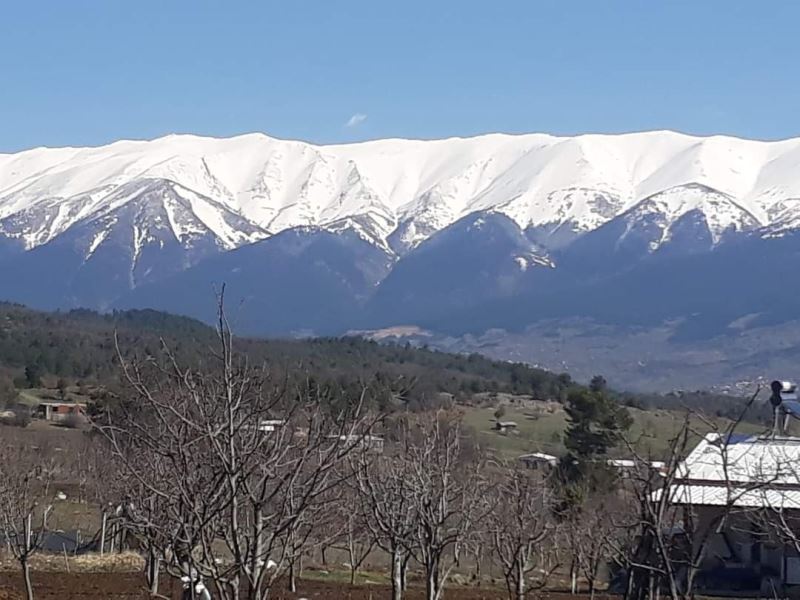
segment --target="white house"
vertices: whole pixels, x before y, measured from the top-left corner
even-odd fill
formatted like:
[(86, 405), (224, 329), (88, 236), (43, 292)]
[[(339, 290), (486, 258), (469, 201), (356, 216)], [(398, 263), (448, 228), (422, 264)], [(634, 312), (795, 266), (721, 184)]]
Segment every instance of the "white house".
[[(726, 436), (715, 433), (706, 435), (679, 466), (671, 485), (655, 493), (653, 499), (657, 501), (668, 492), (670, 504), (684, 510), (690, 509), (697, 524), (696, 531), (711, 531), (701, 540), (691, 540), (697, 549), (700, 543), (707, 543), (698, 584), (708, 590), (742, 592), (746, 590), (772, 591), (800, 585), (800, 556), (792, 535), (800, 542), (800, 531), (786, 530), (785, 525), (800, 517), (800, 438), (781, 436)], [(722, 527), (713, 524), (720, 522), (721, 516), (727, 516)]]
[(348, 435), (328, 436), (329, 439), (337, 439), (343, 442), (347, 445), (351, 445), (358, 450), (363, 450), (377, 454), (382, 454), (384, 451), (384, 439), (380, 436), (368, 434), (346, 434)]
[(270, 433), (275, 431), (281, 428), (285, 425), (285, 421), (281, 419), (264, 419), (259, 422), (258, 426), (258, 430), (265, 433)]
[(557, 464), (558, 458), (555, 456), (540, 452), (530, 453), (519, 456), (517, 460), (521, 462), (526, 468), (537, 470), (541, 468), (552, 468)]
[[(607, 459), (606, 462), (607, 466), (617, 470), (620, 475), (624, 477), (629, 475), (629, 474), (637, 471), (642, 464), (642, 462), (634, 459)], [(653, 472), (660, 473), (664, 470), (666, 465), (663, 461), (649, 461), (649, 467)]]

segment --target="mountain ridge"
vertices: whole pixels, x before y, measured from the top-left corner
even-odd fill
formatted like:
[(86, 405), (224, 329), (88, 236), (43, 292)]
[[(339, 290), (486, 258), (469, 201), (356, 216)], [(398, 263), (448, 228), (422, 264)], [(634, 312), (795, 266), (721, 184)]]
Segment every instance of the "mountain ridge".
[[(510, 339), (541, 321), (598, 322), (626, 332), (628, 327), (663, 328), (664, 323), (680, 322), (671, 335), (684, 341), (779, 324), (800, 317), (784, 290), (797, 289), (792, 275), (800, 260), (800, 138), (771, 142), (720, 136), (702, 137), (667, 131), (556, 137), (548, 134), (496, 134), (439, 140), (376, 140), (351, 144), (316, 145), (255, 134), (227, 138), (175, 135), (148, 141), (121, 141), (93, 148), (37, 149), (0, 157), (0, 298), (48, 309), (156, 308), (208, 320), (213, 319), (213, 288), (226, 282), (229, 296), (243, 302), (241, 319), (249, 333), (307, 335), (378, 329), (400, 325), (418, 326), (456, 337), (503, 329)], [(756, 289), (731, 294), (743, 280)], [(763, 278), (786, 278), (782, 288)]]
[[(226, 139), (177, 134), (143, 141), (122, 140), (108, 145), (84, 148), (39, 148), (0, 156), (0, 230), (7, 236), (20, 236), (5, 221), (19, 211), (46, 208), (45, 201), (62, 202), (87, 194), (94, 209), (117, 187), (138, 179), (161, 178), (218, 201), (258, 227), (273, 233), (300, 225), (324, 226), (361, 216), (373, 224), (383, 219), (378, 241), (388, 247), (387, 238), (404, 225), (422, 220), (424, 227), (404, 242), (408, 248), (470, 212), (497, 210), (516, 220), (522, 228), (575, 226), (578, 232), (590, 231), (645, 198), (686, 183), (702, 184), (739, 200), (764, 225), (769, 225), (768, 207), (794, 197), (789, 191), (778, 193), (774, 188), (788, 185), (781, 169), (775, 175), (774, 161), (796, 164), (800, 149), (800, 138), (771, 142), (722, 136), (702, 137), (668, 131), (621, 134), (586, 134), (574, 137), (545, 134), (491, 134), (435, 140), (388, 139), (346, 144), (317, 145), (254, 133)], [(76, 215), (58, 215), (59, 225), (26, 242), (28, 249), (47, 242), (84, 215), (86, 210)], [(581, 193), (616, 199), (616, 206), (603, 206), (598, 214), (572, 197)], [(758, 186), (761, 176), (772, 176), (772, 184)]]

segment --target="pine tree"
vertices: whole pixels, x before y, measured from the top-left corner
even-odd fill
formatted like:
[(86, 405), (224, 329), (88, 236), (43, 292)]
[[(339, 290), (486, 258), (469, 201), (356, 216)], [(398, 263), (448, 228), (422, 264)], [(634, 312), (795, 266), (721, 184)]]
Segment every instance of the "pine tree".
[(41, 370), (39, 366), (35, 364), (30, 364), (25, 367), (25, 378), (28, 388), (34, 388), (41, 387)]
[(565, 505), (572, 505), (579, 501), (578, 497), (587, 490), (596, 490), (609, 487), (614, 481), (614, 473), (609, 470), (603, 458), (620, 440), (622, 435), (632, 425), (632, 419), (626, 408), (622, 406), (608, 393), (604, 390), (593, 391), (589, 389), (573, 388), (568, 395), (565, 409), (568, 425), (564, 435), (564, 443), (568, 452), (560, 461), (556, 476), (560, 482)]
[(632, 420), (628, 411), (606, 392), (602, 390), (597, 391), (581, 389), (575, 389), (568, 394), (566, 409), (568, 425), (565, 435), (565, 447), (575, 458), (584, 459), (604, 455), (619, 441), (621, 434), (631, 426)]

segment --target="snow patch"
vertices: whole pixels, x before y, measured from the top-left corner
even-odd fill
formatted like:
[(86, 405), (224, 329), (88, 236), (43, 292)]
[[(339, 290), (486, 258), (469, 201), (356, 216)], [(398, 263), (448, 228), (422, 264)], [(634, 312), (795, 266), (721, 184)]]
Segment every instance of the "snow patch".
[(93, 256), (98, 247), (105, 241), (109, 234), (109, 230), (103, 230), (95, 234), (89, 245), (87, 249), (87, 254), (84, 260), (88, 260), (92, 256)]

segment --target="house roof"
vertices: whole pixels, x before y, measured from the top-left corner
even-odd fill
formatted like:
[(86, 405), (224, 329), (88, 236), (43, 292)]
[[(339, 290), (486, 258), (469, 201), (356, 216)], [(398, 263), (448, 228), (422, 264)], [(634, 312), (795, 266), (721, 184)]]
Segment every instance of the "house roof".
[(555, 456), (540, 452), (535, 452), (533, 453), (523, 454), (518, 457), (518, 460), (539, 460), (551, 462), (555, 462), (559, 459)]
[[(697, 485), (677, 484), (670, 487), (673, 504), (700, 506), (727, 506), (744, 508), (800, 509), (800, 490), (796, 490), (761, 488), (751, 488), (747, 486), (732, 487), (720, 485)], [(657, 501), (661, 496), (664, 490), (659, 490), (654, 493), (653, 499)]]
[[(673, 502), (680, 504), (755, 507), (790, 508), (800, 508), (800, 438), (763, 436), (726, 436), (714, 433), (706, 435), (684, 461), (679, 465), (675, 482), (670, 488)], [(655, 499), (660, 498), (663, 490), (656, 492)]]
[(800, 485), (800, 438), (759, 436), (725, 436), (718, 434), (708, 434), (679, 466), (678, 475), (683, 480), (710, 482), (729, 482), (747, 484), (755, 483), (759, 484)]

